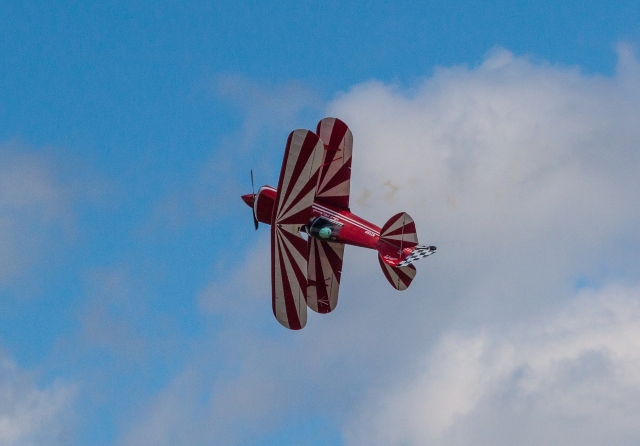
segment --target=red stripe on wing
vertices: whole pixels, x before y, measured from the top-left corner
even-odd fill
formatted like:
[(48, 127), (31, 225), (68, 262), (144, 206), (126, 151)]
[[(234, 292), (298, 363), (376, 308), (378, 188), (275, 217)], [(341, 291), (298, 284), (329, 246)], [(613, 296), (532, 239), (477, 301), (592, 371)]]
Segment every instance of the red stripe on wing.
[(303, 239), (297, 230), (297, 225), (293, 232), (283, 229), (288, 229), (292, 225), (281, 225), (279, 232), (278, 230), (280, 236), (287, 241), (290, 245), (294, 247), (297, 253), (301, 257), (297, 259), (298, 264), (302, 259), (306, 259), (308, 254), (307, 242)]
[(351, 165), (353, 138), (351, 132), (345, 123), (335, 118), (325, 118), (318, 123), (316, 132), (326, 145), (323, 161), (319, 176), (316, 197), (323, 201), (345, 209), (349, 207)]
[[(350, 180), (350, 176), (351, 168), (352, 158), (349, 158), (343, 163), (333, 175), (330, 179), (322, 178), (318, 185), (322, 184), (322, 189), (321, 187), (320, 193), (328, 191), (333, 188), (345, 182)], [(324, 169), (324, 165), (328, 160), (329, 156), (328, 155), (329, 152), (325, 152), (325, 159), (323, 163), (322, 173), (326, 175), (328, 169)], [(343, 160), (341, 159), (335, 161), (338, 162)]]
[[(281, 207), (278, 213), (278, 218), (284, 215), (315, 187), (318, 178), (313, 178), (317, 173), (317, 169), (320, 165), (314, 166), (314, 157), (321, 156), (322, 148), (317, 149), (319, 140), (318, 136), (307, 130), (296, 130), (289, 135), (281, 172), (277, 190), (281, 193), (281, 198), (277, 205)], [(295, 197), (291, 197), (291, 193), (302, 186), (301, 192), (296, 192)], [(300, 137), (305, 137), (301, 144), (297, 141)], [(290, 165), (295, 159), (295, 165)]]
[(286, 272), (285, 257), (281, 255), (279, 260), (281, 265), (281, 270), (285, 272), (283, 276), (282, 290), (287, 320), (287, 327), (293, 330), (297, 330), (302, 328), (299, 315), (294, 301), (292, 284)]
[(336, 277), (339, 283), (341, 277), (341, 273), (343, 260), (344, 250), (344, 245), (339, 244), (335, 243), (331, 243), (320, 241), (324, 253), (328, 260), (332, 270), (332, 272)]
[(334, 310), (337, 304), (344, 251), (344, 245), (337, 243), (331, 243), (314, 239), (309, 239), (309, 262), (307, 274), (308, 281), (307, 296), (307, 304), (313, 310), (319, 313), (328, 313)]
[(290, 231), (295, 231), (295, 227), (291, 226), (278, 227), (273, 226), (272, 233), (272, 309), (277, 320), (285, 327), (296, 330), (302, 328), (306, 323), (306, 245), (305, 240)]
[(314, 239), (309, 239), (311, 249), (308, 270), (308, 278), (312, 285), (307, 290), (307, 301), (310, 308), (319, 313), (327, 313), (331, 311), (328, 292), (326, 284), (325, 274), (323, 273), (320, 242)]
[[(293, 275), (287, 269), (287, 283), (291, 291), (291, 296), (285, 300), (287, 315), (289, 319), (291, 328), (296, 329), (302, 328), (300, 313), (305, 310), (306, 302), (306, 290), (307, 286), (306, 279), (306, 271), (303, 272), (300, 264), (295, 260), (293, 255), (286, 243), (283, 243), (283, 250), (286, 256), (282, 256), (284, 260), (289, 262)], [(290, 323), (294, 319), (294, 324)], [(297, 303), (294, 299), (298, 299)], [(306, 264), (302, 266), (306, 267)]]
[(316, 135), (307, 130), (296, 130), (289, 135), (275, 198), (271, 224), (272, 261), (271, 265), (272, 279), (272, 307), (275, 317), (283, 326), (293, 329), (301, 329), (306, 323), (307, 259), (308, 253), (307, 244), (298, 231), (301, 224), (306, 224), (310, 218), (318, 172), (321, 164), (324, 145)]
[(300, 204), (306, 196), (311, 196), (311, 204), (313, 201), (313, 196), (316, 194), (311, 194), (315, 189), (316, 180), (313, 176), (303, 185), (300, 191), (290, 202), (289, 206), (281, 210), (278, 221), (280, 223), (297, 223), (295, 222), (307, 223), (311, 216), (311, 206), (303, 207), (297, 212), (291, 213), (292, 208)]

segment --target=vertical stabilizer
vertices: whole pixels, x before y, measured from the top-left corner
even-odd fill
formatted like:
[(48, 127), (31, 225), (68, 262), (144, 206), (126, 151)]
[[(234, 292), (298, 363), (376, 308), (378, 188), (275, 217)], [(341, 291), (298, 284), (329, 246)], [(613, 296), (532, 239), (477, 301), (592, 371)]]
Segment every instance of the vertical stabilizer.
[(380, 264), (385, 276), (394, 288), (401, 290), (408, 288), (416, 273), (413, 263), (436, 252), (436, 246), (419, 246), (414, 220), (406, 213), (398, 213), (389, 219), (382, 228), (377, 246)]
[(383, 261), (391, 266), (396, 266), (418, 245), (418, 241), (415, 224), (412, 218), (406, 213), (402, 212), (395, 215), (389, 219), (381, 229), (380, 236), (377, 246), (380, 257)]

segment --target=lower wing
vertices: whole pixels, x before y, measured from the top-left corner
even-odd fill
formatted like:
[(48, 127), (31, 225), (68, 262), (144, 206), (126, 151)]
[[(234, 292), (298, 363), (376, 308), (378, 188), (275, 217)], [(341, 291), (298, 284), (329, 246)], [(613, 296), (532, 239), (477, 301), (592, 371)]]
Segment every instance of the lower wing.
[(344, 244), (328, 242), (309, 237), (308, 242), (309, 252), (307, 274), (307, 305), (314, 311), (320, 313), (328, 313), (334, 310), (337, 304), (344, 251)]

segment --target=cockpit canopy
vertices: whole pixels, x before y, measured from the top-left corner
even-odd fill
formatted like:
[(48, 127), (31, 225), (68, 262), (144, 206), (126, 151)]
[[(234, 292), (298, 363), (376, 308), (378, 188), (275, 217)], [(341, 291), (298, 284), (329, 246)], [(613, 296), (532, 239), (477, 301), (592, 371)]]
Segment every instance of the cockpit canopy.
[(309, 236), (322, 240), (329, 241), (335, 241), (343, 225), (342, 224), (321, 216), (314, 219), (307, 225), (306, 229)]

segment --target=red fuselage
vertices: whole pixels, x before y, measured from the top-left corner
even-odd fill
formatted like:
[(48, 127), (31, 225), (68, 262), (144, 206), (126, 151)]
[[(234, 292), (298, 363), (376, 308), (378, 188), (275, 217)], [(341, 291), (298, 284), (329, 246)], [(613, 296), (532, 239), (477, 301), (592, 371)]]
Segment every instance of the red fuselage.
[[(313, 204), (310, 222), (305, 229), (309, 235), (329, 241), (378, 250), (381, 228), (359, 217), (347, 210), (336, 207), (316, 199)], [(254, 214), (259, 222), (271, 224), (274, 205), (277, 190), (269, 186), (262, 186), (254, 197), (251, 193), (242, 196), (243, 201), (254, 210)], [(328, 228), (323, 232), (319, 232), (319, 228)]]

